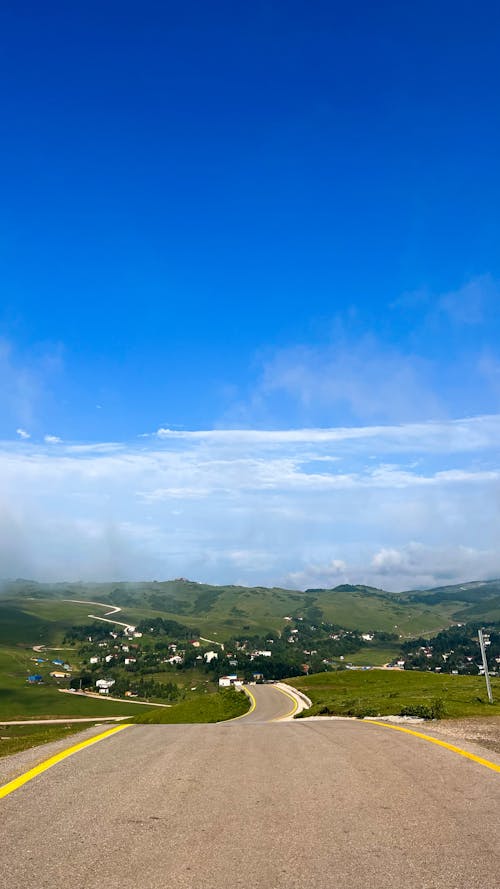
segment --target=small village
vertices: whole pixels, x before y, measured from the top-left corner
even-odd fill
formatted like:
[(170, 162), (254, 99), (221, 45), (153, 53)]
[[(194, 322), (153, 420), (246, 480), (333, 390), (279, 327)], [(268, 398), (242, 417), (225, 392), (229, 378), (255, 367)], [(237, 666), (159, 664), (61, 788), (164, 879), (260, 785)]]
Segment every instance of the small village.
[(199, 631), (172, 620), (157, 618), (140, 622), (138, 626), (126, 625), (109, 628), (109, 623), (102, 622), (73, 627), (67, 632), (64, 643), (72, 646), (74, 665), (56, 657), (50, 664), (56, 668), (47, 674), (48, 659), (42, 654), (33, 660), (41, 670), (27, 677), (30, 685), (53, 681), (62, 689), (74, 692), (110, 696), (176, 701), (187, 691), (199, 691), (220, 687), (240, 686), (246, 682), (276, 681), (288, 676), (329, 671), (340, 667), (351, 668), (349, 654), (375, 642), (378, 635), (384, 641), (389, 634), (361, 633), (323, 622), (317, 625), (302, 616), (284, 615), (282, 632), (232, 639), (220, 642), (202, 637)]
[[(430, 639), (419, 638), (402, 643), (402, 656), (398, 662), (404, 669), (430, 671), (438, 673), (450, 673), (454, 675), (482, 675), (484, 671), (478, 639), (478, 630), (481, 625), (477, 623), (464, 624), (458, 622), (456, 625), (440, 632)], [(484, 636), (488, 668), (490, 675), (495, 676), (500, 672), (500, 624), (491, 621)]]

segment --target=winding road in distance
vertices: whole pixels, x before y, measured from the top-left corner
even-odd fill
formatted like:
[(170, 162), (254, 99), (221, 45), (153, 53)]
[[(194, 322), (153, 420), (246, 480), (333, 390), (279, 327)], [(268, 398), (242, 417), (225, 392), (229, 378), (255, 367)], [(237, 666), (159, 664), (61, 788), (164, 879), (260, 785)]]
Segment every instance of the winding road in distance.
[[(6, 889), (230, 889), (364, 889), (480, 889), (497, 885), (500, 861), (500, 757), (468, 744), (462, 748), (490, 761), (490, 767), (414, 735), (365, 722), (346, 720), (283, 720), (293, 707), (290, 699), (274, 686), (255, 687), (256, 707), (248, 716), (216, 725), (131, 726), (65, 759), (0, 800), (0, 828), (3, 878)], [(8, 759), (15, 774), (2, 773), (2, 783), (33, 765), (33, 751)], [(37, 751), (38, 763), (50, 755), (43, 748)]]

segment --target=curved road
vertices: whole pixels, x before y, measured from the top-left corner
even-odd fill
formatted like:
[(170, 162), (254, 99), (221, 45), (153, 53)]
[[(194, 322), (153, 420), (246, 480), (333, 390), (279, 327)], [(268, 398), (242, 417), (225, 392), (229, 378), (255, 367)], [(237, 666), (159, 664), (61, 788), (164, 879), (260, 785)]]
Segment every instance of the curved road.
[[(216, 725), (131, 726), (63, 761), (1, 800), (2, 874), (8, 889), (61, 887), (68, 889), (281, 889), (361, 889), (477, 889), (496, 884), (499, 861), (500, 774), (444, 748), (411, 735), (359, 721), (327, 720), (278, 721), (292, 708), (292, 702), (274, 686), (259, 686), (254, 689), (257, 706), (249, 716)], [(500, 764), (500, 758), (476, 747), (475, 752)], [(10, 758), (20, 774), (24, 754)], [(39, 760), (50, 755), (41, 749)]]
[[(253, 698), (255, 706), (249, 713), (241, 717), (237, 717), (238, 720), (246, 725), (251, 724), (263, 724), (283, 719), (292, 714), (296, 708), (295, 702), (273, 685), (253, 685), (247, 689)], [(232, 724), (235, 720), (230, 721)]]

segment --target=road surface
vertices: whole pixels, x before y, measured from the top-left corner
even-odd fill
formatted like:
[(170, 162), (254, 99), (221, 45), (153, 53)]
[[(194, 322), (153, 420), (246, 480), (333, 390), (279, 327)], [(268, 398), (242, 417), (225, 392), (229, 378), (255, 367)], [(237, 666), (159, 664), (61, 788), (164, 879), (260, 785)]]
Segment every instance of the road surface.
[[(3, 879), (7, 889), (62, 887), (66, 889), (243, 889), (361, 889), (475, 889), (497, 886), (499, 859), (500, 774), (435, 744), (401, 732), (360, 721), (279, 721), (293, 705), (275, 686), (256, 687), (257, 708), (248, 716), (218, 725), (132, 726), (64, 760), (0, 801)], [(500, 764), (500, 757), (469, 745), (467, 749)]]

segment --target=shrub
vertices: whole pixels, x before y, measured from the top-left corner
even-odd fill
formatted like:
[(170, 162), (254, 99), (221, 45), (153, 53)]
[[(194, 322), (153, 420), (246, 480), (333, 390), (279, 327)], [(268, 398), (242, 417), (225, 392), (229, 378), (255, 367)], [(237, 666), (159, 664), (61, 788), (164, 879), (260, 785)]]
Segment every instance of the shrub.
[(408, 705), (401, 708), (400, 713), (401, 716), (411, 716), (426, 719), (440, 719), (444, 717), (446, 713), (445, 702), (440, 698), (435, 698), (427, 704), (422, 703), (420, 704)]

